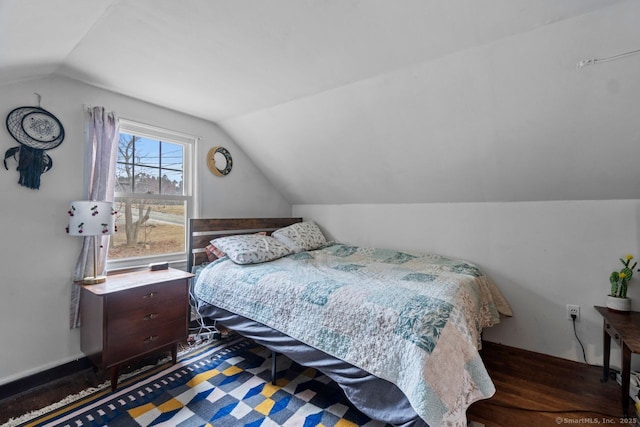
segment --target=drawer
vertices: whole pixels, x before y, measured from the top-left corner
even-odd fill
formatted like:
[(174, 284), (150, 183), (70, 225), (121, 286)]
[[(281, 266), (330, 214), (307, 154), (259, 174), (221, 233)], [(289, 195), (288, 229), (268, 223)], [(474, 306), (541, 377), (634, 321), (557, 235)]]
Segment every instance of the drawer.
[(108, 353), (105, 358), (105, 367), (112, 366), (122, 362), (157, 350), (170, 344), (186, 338), (187, 334), (187, 324), (186, 317), (169, 323), (158, 324), (143, 331), (131, 331), (132, 333), (127, 335), (116, 337), (108, 337), (107, 348)]
[(154, 304), (140, 307), (124, 312), (109, 313), (107, 320), (107, 335), (113, 339), (139, 332), (143, 332), (160, 325), (179, 320), (187, 323), (188, 305), (188, 300), (184, 295), (166, 303)]
[(137, 287), (108, 295), (107, 300), (107, 310), (110, 315), (143, 308), (161, 307), (172, 304), (177, 300), (184, 301), (187, 297), (187, 281), (183, 279)]
[(604, 327), (605, 332), (610, 335), (613, 341), (615, 342), (620, 346), (622, 346), (622, 338), (620, 334), (615, 330), (609, 322), (605, 320)]

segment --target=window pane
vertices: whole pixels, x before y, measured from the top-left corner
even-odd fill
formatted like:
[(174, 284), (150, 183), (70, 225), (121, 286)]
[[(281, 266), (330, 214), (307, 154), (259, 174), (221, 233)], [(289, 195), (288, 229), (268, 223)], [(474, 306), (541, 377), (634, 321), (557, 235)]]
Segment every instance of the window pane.
[(160, 181), (160, 193), (164, 195), (183, 195), (183, 178), (182, 173), (164, 169), (160, 170), (162, 175)]
[(115, 202), (117, 213), (116, 220), (117, 232), (111, 236), (108, 259), (117, 259), (185, 252), (185, 236), (186, 210), (184, 201), (168, 200), (157, 200), (137, 198), (128, 198), (118, 197)]
[(158, 169), (150, 167), (138, 165), (135, 170), (134, 183), (134, 193), (141, 194), (158, 194), (159, 192)]
[(133, 152), (134, 136), (127, 134), (121, 132), (119, 136), (118, 153), (116, 175), (116, 192), (132, 192), (133, 188), (134, 162)]
[(184, 155), (182, 145), (164, 142), (161, 142), (161, 158), (160, 181), (160, 194), (175, 195), (183, 195), (183, 163)]
[(147, 138), (136, 137), (135, 148), (135, 162), (139, 164), (155, 168), (159, 168), (160, 164), (160, 141)]

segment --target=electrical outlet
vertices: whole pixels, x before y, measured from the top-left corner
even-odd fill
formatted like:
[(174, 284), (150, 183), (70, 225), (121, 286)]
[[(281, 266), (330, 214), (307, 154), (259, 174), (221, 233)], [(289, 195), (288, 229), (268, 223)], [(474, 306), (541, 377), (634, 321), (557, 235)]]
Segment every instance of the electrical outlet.
[(572, 320), (572, 314), (576, 319), (574, 320), (579, 321), (580, 319), (580, 307), (579, 305), (575, 305), (567, 304), (566, 308), (567, 314), (567, 318), (568, 320)]

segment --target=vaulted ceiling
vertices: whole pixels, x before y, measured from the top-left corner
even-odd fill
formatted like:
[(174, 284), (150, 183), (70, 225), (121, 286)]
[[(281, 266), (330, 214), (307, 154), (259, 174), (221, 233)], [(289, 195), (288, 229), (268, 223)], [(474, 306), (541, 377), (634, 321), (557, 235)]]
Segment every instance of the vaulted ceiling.
[(577, 62), (640, 49), (640, 2), (633, 0), (454, 0), (0, 0), (0, 85), (57, 74), (215, 122), (232, 137), (291, 203), (401, 203), (640, 198), (640, 126), (637, 114), (640, 101), (640, 55), (576, 69)]

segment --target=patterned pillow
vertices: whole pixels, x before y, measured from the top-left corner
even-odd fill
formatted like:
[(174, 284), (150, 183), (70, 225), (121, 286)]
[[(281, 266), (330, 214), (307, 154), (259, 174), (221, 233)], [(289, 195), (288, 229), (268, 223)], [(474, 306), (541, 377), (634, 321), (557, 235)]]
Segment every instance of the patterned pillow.
[(280, 241), (294, 253), (322, 248), (327, 245), (327, 240), (319, 228), (314, 222), (309, 221), (305, 222), (295, 223), (289, 226), (279, 229), (272, 233), (272, 237)]
[(226, 254), (231, 260), (237, 264), (255, 264), (274, 260), (292, 253), (289, 249), (277, 240), (269, 236), (259, 235), (235, 235), (233, 236), (223, 237), (212, 240), (211, 244)]
[[(226, 256), (226, 254), (218, 248), (212, 244), (211, 244), (207, 246), (206, 245), (205, 252), (209, 262), (212, 262), (219, 258)], [(263, 237), (267, 233), (263, 231), (261, 232), (254, 233), (257, 235), (262, 235)]]

